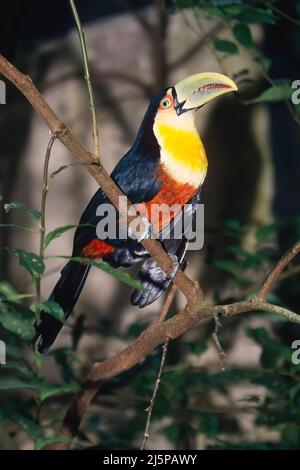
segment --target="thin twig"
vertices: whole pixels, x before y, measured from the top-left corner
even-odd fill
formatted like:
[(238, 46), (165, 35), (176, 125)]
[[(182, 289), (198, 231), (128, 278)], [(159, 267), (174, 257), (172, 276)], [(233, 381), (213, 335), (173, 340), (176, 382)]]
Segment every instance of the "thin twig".
[[(142, 445), (140, 450), (144, 450), (147, 440), (150, 436), (149, 433), (152, 413), (162, 374), (166, 358), (167, 351), (170, 338), (167, 338), (162, 348), (163, 352), (161, 360), (160, 367), (155, 384), (149, 406), (148, 406), (146, 410), (147, 414), (147, 419), (144, 434)], [(161, 310), (159, 315), (152, 324), (155, 325), (163, 323), (166, 319), (170, 308), (173, 302), (177, 289), (176, 285), (172, 285), (168, 293)], [(185, 259), (182, 264), (182, 272), (186, 269), (187, 264)]]
[(258, 1), (272, 10), (279, 15), (293, 23), (298, 26), (300, 26), (300, 21), (292, 17), (285, 12), (270, 4), (270, 2), (268, 2), (265, 0), (258, 0)]
[(223, 348), (218, 335), (219, 331), (222, 326), (222, 324), (219, 318), (218, 313), (215, 313), (214, 316), (215, 326), (214, 331), (212, 335), (212, 337), (216, 345), (219, 355), (220, 363), (220, 367), (221, 371), (225, 371), (225, 363), (224, 363), (226, 356), (226, 354)]
[(100, 161), (100, 150), (98, 128), (97, 121), (97, 117), (95, 108), (94, 95), (92, 83), (90, 74), (90, 70), (84, 31), (74, 0), (69, 0), (72, 11), (76, 25), (80, 42), (83, 59), (84, 71), (84, 75), (86, 82), (88, 91), (89, 99), (89, 104), (91, 113), (92, 121), (92, 127), (93, 149), (93, 157)]
[(277, 281), (281, 273), (285, 268), (300, 252), (300, 242), (298, 242), (283, 255), (273, 268), (264, 281), (261, 286), (257, 295), (257, 299), (264, 300), (271, 289)]
[(143, 441), (140, 450), (144, 450), (147, 441), (150, 436), (149, 432), (150, 430), (151, 419), (154, 405), (156, 397), (159, 387), (164, 367), (166, 358), (169, 341), (170, 340), (168, 337), (164, 344), (162, 349), (163, 351), (159, 370), (155, 383), (155, 384), (149, 405), (146, 410), (147, 414), (147, 419), (144, 434)]
[[(44, 161), (43, 176), (43, 182), (41, 204), (41, 210), (40, 208), (41, 216), (39, 226), (40, 231), (40, 235), (39, 256), (42, 261), (44, 258), (44, 249), (45, 227), (46, 203), (49, 183), (48, 178), (49, 163), (52, 149), (54, 143), (56, 139), (56, 136), (52, 135), (48, 143), (47, 147)], [(37, 275), (35, 279), (36, 297), (36, 307), (35, 311), (37, 324), (39, 324), (40, 320), (40, 313), (41, 291), (41, 276)]]
[[(235, 300), (241, 299), (246, 296), (258, 291), (260, 288), (264, 279), (264, 277), (262, 277), (262, 278), (252, 283), (252, 284), (241, 290), (236, 294), (234, 293), (229, 296)], [(277, 283), (281, 282), (289, 278), (298, 274), (300, 274), (300, 265), (298, 264), (289, 268), (284, 272), (280, 274), (277, 280)]]

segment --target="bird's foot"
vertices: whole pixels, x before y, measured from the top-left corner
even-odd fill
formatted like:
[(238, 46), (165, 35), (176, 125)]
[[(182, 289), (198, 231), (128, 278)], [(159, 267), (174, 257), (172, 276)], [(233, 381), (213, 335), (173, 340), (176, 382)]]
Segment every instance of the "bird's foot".
[(140, 223), (139, 223), (138, 227), (132, 227), (130, 224), (128, 228), (128, 233), (129, 237), (140, 242), (146, 239), (150, 239), (153, 232), (152, 224), (149, 221), (147, 217), (141, 216), (139, 218)]
[(175, 276), (180, 266), (180, 264), (177, 256), (173, 254), (169, 254), (173, 262), (173, 268), (171, 272), (167, 277), (168, 280), (172, 280)]

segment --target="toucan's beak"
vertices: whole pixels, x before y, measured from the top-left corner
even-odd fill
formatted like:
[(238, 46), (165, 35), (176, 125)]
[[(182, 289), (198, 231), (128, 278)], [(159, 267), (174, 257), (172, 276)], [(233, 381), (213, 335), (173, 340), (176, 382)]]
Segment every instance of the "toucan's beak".
[(178, 115), (190, 110), (199, 108), (217, 97), (229, 92), (237, 91), (237, 86), (231, 79), (224, 75), (216, 73), (199, 73), (186, 78), (175, 85), (175, 107)]

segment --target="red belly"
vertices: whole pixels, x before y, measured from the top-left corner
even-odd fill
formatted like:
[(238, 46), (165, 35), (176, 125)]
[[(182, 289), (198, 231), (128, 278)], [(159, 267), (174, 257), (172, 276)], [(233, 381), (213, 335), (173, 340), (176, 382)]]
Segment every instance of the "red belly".
[(104, 257), (110, 254), (116, 249), (112, 246), (99, 239), (93, 239), (89, 244), (85, 246), (81, 252), (81, 256), (90, 258), (95, 259)]
[[(150, 221), (155, 232), (160, 232), (172, 219), (184, 204), (186, 204), (196, 193), (198, 188), (188, 183), (182, 184), (171, 178), (164, 170), (160, 165), (157, 172), (157, 178), (163, 183), (160, 190), (153, 199), (146, 203), (136, 204), (135, 206), (141, 215), (146, 215)], [(94, 239), (81, 251), (81, 256), (95, 259), (104, 257), (111, 254), (115, 248), (102, 240)], [(176, 205), (175, 210), (170, 212), (168, 211), (168, 207), (174, 206)], [(162, 205), (165, 205), (166, 210), (162, 210)]]

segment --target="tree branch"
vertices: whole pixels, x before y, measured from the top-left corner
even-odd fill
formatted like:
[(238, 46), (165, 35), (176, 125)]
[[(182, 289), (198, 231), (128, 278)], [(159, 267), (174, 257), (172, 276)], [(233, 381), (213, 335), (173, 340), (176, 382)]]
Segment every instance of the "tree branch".
[[(12, 82), (27, 99), (31, 104), (35, 110), (46, 123), (54, 136), (55, 136), (61, 141), (74, 157), (78, 161), (85, 166), (86, 170), (91, 174), (121, 214), (128, 217), (128, 224), (136, 217), (128, 215), (128, 210), (131, 204), (126, 197), (110, 177), (101, 162), (95, 162), (91, 153), (84, 149), (80, 143), (75, 139), (64, 123), (62, 123), (58, 117), (36, 88), (29, 76), (23, 74), (0, 54), (0, 71), (8, 80)], [(162, 268), (167, 275), (171, 274), (173, 267), (173, 262), (171, 258), (164, 250), (159, 241), (152, 239), (147, 239), (141, 242), (143, 246)], [(194, 302), (196, 297), (203, 295), (199, 286), (198, 286), (179, 269), (173, 281), (186, 297), (188, 303)], [(127, 214), (124, 214), (119, 202), (122, 196), (127, 203)]]
[[(136, 340), (115, 356), (99, 363), (94, 363), (90, 370), (81, 392), (74, 396), (63, 423), (60, 433), (71, 438), (76, 436), (80, 423), (84, 416), (91, 401), (103, 383), (117, 376), (135, 366), (154, 350), (157, 346), (163, 343), (168, 339), (174, 339), (180, 336), (184, 333), (200, 324), (202, 321), (213, 318), (219, 314), (226, 318), (229, 318), (238, 314), (254, 311), (261, 311), (277, 314), (295, 323), (300, 324), (300, 316), (284, 308), (264, 302), (254, 297), (255, 298), (249, 300), (226, 305), (221, 305), (213, 306), (203, 302), (197, 306), (192, 310), (188, 307), (170, 319), (161, 323), (153, 324), (146, 328)], [(58, 450), (68, 449), (68, 444), (62, 443), (57, 443), (52, 447)]]
[[(165, 313), (163, 319), (147, 327), (136, 340), (115, 356), (104, 361), (93, 364), (80, 392), (74, 396), (68, 410), (61, 429), (61, 434), (71, 437), (75, 436), (89, 404), (103, 382), (115, 377), (139, 363), (159, 345), (166, 342), (166, 340), (176, 338), (197, 325), (202, 321), (221, 315), (227, 317), (246, 312), (257, 311), (272, 312), (286, 318), (290, 321), (300, 324), (300, 316), (284, 308), (264, 302), (267, 294), (277, 281), (280, 274), (287, 265), (300, 251), (300, 241), (286, 253), (275, 266), (262, 285), (258, 295), (249, 300), (226, 305), (220, 305), (214, 306), (204, 302), (199, 286), (185, 275), (182, 271), (178, 272), (174, 279), (177, 287), (185, 294), (187, 301), (185, 309), (169, 320), (165, 320)], [(119, 197), (124, 195), (111, 179), (101, 163), (94, 161), (91, 154), (85, 150), (56, 115), (37, 90), (29, 77), (24, 75), (15, 68), (0, 54), (0, 72), (19, 89), (46, 123), (54, 136), (60, 140), (78, 161), (82, 163), (99, 184), (115, 206), (119, 209)], [(161, 266), (168, 275), (172, 271), (173, 264), (171, 259), (156, 240), (144, 240), (143, 245), (150, 254)], [(69, 446), (63, 443), (58, 443), (52, 448), (65, 449)], [(133, 218), (128, 217), (129, 222)]]
[(140, 450), (144, 450), (147, 441), (150, 436), (149, 434), (152, 414), (155, 401), (156, 397), (159, 387), (164, 367), (165, 364), (168, 347), (169, 341), (169, 337), (165, 342), (162, 349), (163, 350), (162, 355), (160, 366), (157, 377), (155, 383), (152, 395), (150, 401), (149, 405), (146, 410), (147, 414), (147, 418), (142, 445)]
[[(41, 206), (40, 210), (41, 216), (39, 224), (40, 238), (39, 251), (39, 255), (40, 259), (44, 259), (44, 254), (45, 246), (44, 248), (45, 234), (46, 229), (45, 224), (46, 205), (48, 190), (49, 182), (49, 178), (48, 171), (52, 148), (55, 141), (56, 137), (52, 135), (49, 140), (47, 147), (44, 161), (43, 176), (43, 182), (41, 202)], [(37, 324), (39, 324), (40, 320), (40, 313), (41, 291), (41, 276), (37, 275), (34, 280), (36, 291), (36, 307), (35, 311)]]
[(82, 54), (83, 60), (84, 72), (84, 76), (86, 81), (89, 99), (89, 105), (91, 114), (92, 122), (93, 153), (94, 157), (98, 160), (100, 160), (100, 153), (99, 138), (97, 120), (96, 109), (95, 111), (94, 93), (92, 83), (90, 75), (90, 69), (87, 51), (84, 30), (77, 11), (76, 5), (74, 0), (69, 0), (70, 5), (76, 25), (78, 33)]
[(297, 242), (293, 247), (289, 249), (287, 253), (283, 256), (281, 258), (274, 267), (268, 275), (262, 285), (257, 295), (260, 300), (264, 300), (271, 289), (275, 283), (278, 279), (281, 273), (286, 267), (300, 252), (300, 242)]

